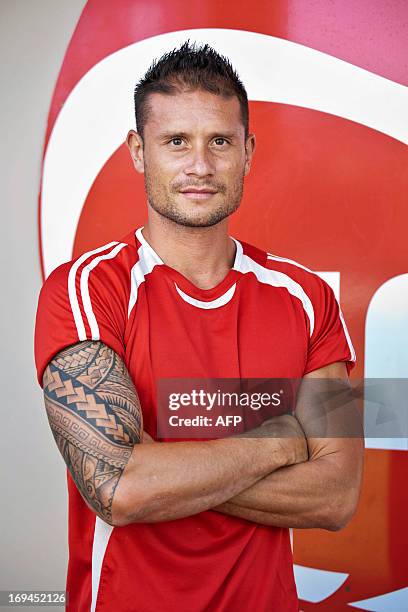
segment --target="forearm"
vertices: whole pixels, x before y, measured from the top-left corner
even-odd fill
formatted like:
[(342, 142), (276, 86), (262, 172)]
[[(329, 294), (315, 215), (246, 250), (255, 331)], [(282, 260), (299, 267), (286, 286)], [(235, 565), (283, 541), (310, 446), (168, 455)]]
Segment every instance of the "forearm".
[(204, 442), (190, 442), (147, 444), (136, 445), (117, 486), (112, 506), (113, 518), (117, 524), (127, 524), (133, 522), (152, 522), (172, 520), (197, 513), (219, 505), (251, 487), (268, 474), (290, 463), (292, 459), (280, 439), (250, 438), (230, 439)]
[[(136, 390), (123, 362), (113, 350), (102, 343), (85, 341), (66, 348), (55, 356), (48, 365), (43, 375), (45, 406), (54, 437), (74, 481), (86, 504), (104, 520), (113, 525), (122, 525), (136, 521), (149, 522), (170, 520), (197, 513), (222, 503), (251, 486), (266, 475), (283, 466), (302, 461), (307, 454), (307, 447), (303, 432), (297, 431), (296, 420), (287, 415), (277, 417), (269, 424), (252, 433), (256, 437), (198, 442), (190, 442), (141, 444), (142, 416)], [(288, 430), (294, 431), (295, 437), (289, 440), (282, 435)]]
[[(309, 461), (283, 468), (269, 475), (215, 510), (263, 524), (283, 527), (339, 529), (349, 521), (356, 509), (362, 480), (364, 449), (364, 438), (360, 414), (355, 404), (348, 382), (344, 363), (335, 363), (309, 374), (306, 378), (319, 378), (320, 382), (310, 381), (301, 387), (297, 400), (296, 415), (308, 439)], [(316, 431), (323, 433), (323, 437), (316, 437)], [(343, 437), (347, 431), (351, 437)]]
[(262, 479), (224, 504), (214, 508), (215, 510), (262, 524), (280, 527), (307, 528), (320, 528), (336, 530), (344, 526), (350, 519), (356, 508), (360, 483), (360, 476), (352, 481), (344, 477), (333, 456), (327, 456), (282, 468)]

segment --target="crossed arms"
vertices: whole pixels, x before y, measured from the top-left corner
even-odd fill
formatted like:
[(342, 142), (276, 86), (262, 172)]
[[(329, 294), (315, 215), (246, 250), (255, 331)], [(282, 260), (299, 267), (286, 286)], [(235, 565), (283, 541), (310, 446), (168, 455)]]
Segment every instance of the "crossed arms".
[[(271, 419), (258, 429), (256, 437), (237, 437), (199, 442), (155, 443), (143, 431), (142, 415), (136, 391), (124, 363), (112, 349), (100, 342), (84, 341), (63, 350), (48, 364), (43, 377), (46, 410), (53, 435), (72, 477), (88, 507), (106, 522), (116, 526), (137, 522), (152, 522), (173, 520), (211, 509), (261, 524), (285, 527), (317, 527), (333, 530), (342, 528), (355, 512), (360, 491), (363, 459), (362, 437), (308, 437), (307, 407), (297, 410), (297, 418), (285, 415)], [(307, 377), (346, 378), (345, 364), (337, 363), (312, 373)]]

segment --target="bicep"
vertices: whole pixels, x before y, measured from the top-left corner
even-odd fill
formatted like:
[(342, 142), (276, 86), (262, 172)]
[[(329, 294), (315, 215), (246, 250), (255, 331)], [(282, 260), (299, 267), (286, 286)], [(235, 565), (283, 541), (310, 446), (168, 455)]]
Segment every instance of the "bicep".
[(108, 523), (112, 521), (112, 503), (115, 489), (131, 455), (133, 446), (141, 441), (142, 427), (142, 417), (137, 393), (124, 363), (114, 350), (100, 342), (84, 341), (64, 349), (50, 361), (44, 373), (43, 380), (45, 404), (51, 429), (62, 456), (78, 489), (88, 506)]
[(364, 441), (361, 416), (356, 403), (353, 392), (348, 380), (345, 362), (336, 362), (307, 374), (302, 381), (297, 400), (296, 409), (296, 415), (305, 433), (308, 443), (310, 460), (314, 460), (325, 457), (345, 478), (360, 478), (363, 458)]

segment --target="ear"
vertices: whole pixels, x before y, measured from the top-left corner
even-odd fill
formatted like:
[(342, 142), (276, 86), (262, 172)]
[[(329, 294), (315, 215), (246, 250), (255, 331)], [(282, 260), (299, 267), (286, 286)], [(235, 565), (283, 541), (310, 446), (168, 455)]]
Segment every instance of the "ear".
[(143, 140), (140, 134), (134, 130), (130, 130), (127, 135), (126, 142), (130, 152), (136, 171), (140, 173), (144, 173), (144, 159)]
[(245, 176), (249, 173), (254, 152), (256, 144), (256, 139), (254, 134), (249, 134), (246, 140), (245, 145), (245, 169), (244, 174)]

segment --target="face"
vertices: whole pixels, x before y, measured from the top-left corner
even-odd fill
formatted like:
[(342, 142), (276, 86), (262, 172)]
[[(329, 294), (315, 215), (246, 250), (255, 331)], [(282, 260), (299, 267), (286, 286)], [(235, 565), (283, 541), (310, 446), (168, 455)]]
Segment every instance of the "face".
[(127, 141), (136, 169), (145, 174), (145, 185), (149, 204), (159, 214), (181, 225), (192, 227), (208, 227), (220, 222), (237, 209), (242, 197), (244, 176), (249, 172), (255, 141), (253, 134), (245, 140), (245, 132), (241, 117), (239, 101), (236, 97), (225, 98), (201, 90), (193, 91), (188, 90), (175, 95), (151, 94), (148, 100), (149, 105), (143, 139), (133, 130), (129, 132)]

